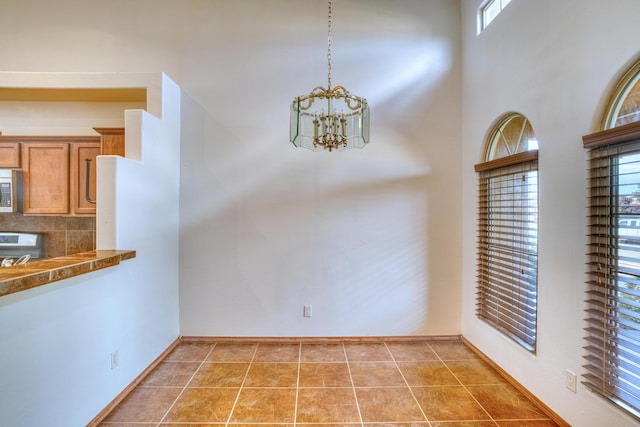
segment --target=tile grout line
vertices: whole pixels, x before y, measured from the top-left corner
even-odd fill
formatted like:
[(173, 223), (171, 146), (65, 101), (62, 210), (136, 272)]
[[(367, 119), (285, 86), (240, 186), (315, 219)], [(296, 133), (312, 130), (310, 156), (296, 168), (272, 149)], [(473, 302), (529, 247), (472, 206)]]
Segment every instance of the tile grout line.
[[(480, 402), (476, 398), (471, 392), (468, 388), (449, 367), (445, 361), (441, 357), (439, 353), (437, 352), (427, 343), (431, 349), (438, 358), (444, 365), (447, 369), (456, 379), (462, 386), (465, 390), (487, 415), (491, 421), (497, 426), (497, 422)], [(465, 361), (464, 359), (460, 359), (459, 361)], [(457, 360), (452, 360), (457, 362)]]
[(343, 349), (345, 360), (347, 367), (354, 397), (360, 421), (360, 426), (364, 427), (364, 423), (359, 403), (355, 385), (352, 376), (350, 362), (346, 350), (346, 348), (343, 341), (341, 344)]
[[(479, 386), (488, 385), (504, 385), (503, 382), (494, 382), (494, 377), (478, 377), (474, 375), (468, 377), (468, 381), (464, 382), (461, 380), (468, 374), (476, 373), (475, 362), (479, 359), (473, 358), (469, 358), (469, 355), (461, 352), (462, 348), (455, 347), (449, 348), (445, 346), (441, 348), (428, 342), (422, 342), (426, 349), (430, 350), (433, 356), (429, 355), (429, 361), (438, 362), (444, 365), (446, 369), (458, 382), (439, 386), (437, 387), (462, 387), (471, 397), (468, 403), (474, 402), (479, 406), (488, 418), (483, 420), (497, 427), (498, 423), (498, 419), (501, 421), (517, 422), (522, 421), (552, 421), (548, 416), (538, 413), (538, 417), (530, 418), (529, 416), (534, 414), (522, 414), (526, 418), (516, 417), (508, 419), (504, 419), (493, 417), (486, 408), (470, 390), (477, 390)], [(345, 423), (322, 421), (321, 423), (328, 426), (349, 425), (353, 427), (358, 425), (362, 427), (369, 425), (364, 423), (361, 407), (359, 403), (357, 390), (363, 387), (375, 389), (395, 388), (393, 389), (409, 388), (410, 393), (416, 403), (417, 403), (425, 421), (414, 421), (421, 425), (432, 426), (447, 421), (443, 420), (439, 421), (433, 419), (433, 424), (426, 415), (425, 409), (421, 406), (413, 389), (417, 390), (426, 386), (420, 385), (413, 387), (409, 384), (403, 372), (400, 368), (400, 364), (412, 361), (420, 363), (426, 355), (423, 355), (419, 352), (416, 356), (415, 352), (405, 353), (400, 347), (396, 357), (393, 350), (393, 342), (382, 341), (388, 353), (391, 357), (391, 360), (402, 377), (404, 385), (377, 385), (367, 386), (363, 383), (360, 388), (355, 385), (352, 372), (352, 364), (373, 364), (385, 361), (384, 358), (368, 357), (364, 360), (359, 360), (359, 354), (351, 355), (355, 358), (352, 362), (348, 355), (347, 346), (343, 341), (338, 344), (342, 347), (342, 354), (347, 368), (350, 381), (349, 385), (334, 387), (337, 389), (342, 389), (346, 391), (351, 388), (355, 401), (359, 417), (359, 421), (353, 420)], [(172, 386), (168, 381), (166, 385), (154, 385), (151, 381), (149, 386), (140, 384), (136, 387), (152, 389), (172, 389), (177, 390), (169, 394), (177, 393), (176, 396), (164, 412), (160, 412), (155, 416), (160, 416), (159, 421), (141, 421), (129, 422), (134, 425), (150, 424), (148, 425), (158, 427), (165, 426), (168, 421), (168, 416), (176, 407), (178, 412), (174, 416), (181, 414), (186, 400), (181, 400), (183, 395), (189, 397), (192, 393), (191, 390), (196, 389), (226, 388), (223, 386), (197, 386), (194, 379), (205, 372), (199, 372), (217, 357), (213, 354), (220, 347), (220, 343), (216, 342), (212, 342), (210, 348), (200, 361), (196, 360), (200, 357), (193, 357), (198, 353), (202, 354), (200, 350), (206, 350), (206, 348), (196, 348), (190, 349), (176, 360), (166, 360), (168, 355), (160, 362), (167, 365), (182, 365), (191, 364), (189, 370), (194, 369), (193, 373), (183, 372), (188, 375), (182, 375), (183, 386), (176, 385)], [(274, 387), (264, 386), (246, 386), (248, 378), (248, 374), (254, 365), (260, 365), (257, 352), (260, 348), (260, 343), (253, 343), (254, 347), (248, 365), (246, 361), (248, 354), (244, 353), (242, 362), (238, 356), (233, 357), (234, 363), (247, 365), (245, 373), (240, 384), (236, 380), (234, 381), (237, 392), (226, 421), (224, 421), (224, 412), (220, 413), (221, 418), (216, 422), (211, 423), (221, 426), (232, 427), (241, 420), (237, 420), (232, 423), (233, 415), (238, 407), (243, 408), (243, 405), (238, 406), (240, 396), (245, 392), (252, 389), (289, 389), (290, 391), (291, 386), (278, 386)], [(306, 427), (307, 422), (297, 422), (297, 415), (300, 409), (298, 404), (302, 403), (300, 394), (302, 358), (302, 352), (304, 341), (297, 344), (298, 348), (297, 353), (297, 375), (295, 385), (295, 390), (293, 414), (293, 422), (290, 424), (284, 420), (276, 421), (273, 425), (283, 426), (290, 425), (293, 427)], [(457, 422), (476, 422), (481, 421), (476, 418), (482, 416), (478, 412), (474, 419), (462, 420), (457, 420)], [(392, 421), (380, 421), (389, 424), (389, 427), (403, 423), (395, 419)], [(261, 362), (268, 365), (272, 364), (276, 365), (285, 362), (274, 361)], [(331, 363), (324, 360), (315, 360), (306, 363)], [(103, 421), (105, 426), (118, 424), (112, 421), (107, 422)], [(315, 387), (308, 387), (311, 389), (324, 389), (324, 386), (320, 385)], [(230, 403), (231, 393), (229, 393), (226, 406)], [(460, 375), (454, 374), (453, 367), (460, 372)], [(257, 427), (261, 424), (267, 424), (264, 422), (253, 424)], [(186, 423), (177, 421), (176, 425), (181, 425)], [(194, 425), (206, 424), (197, 421)], [(333, 361), (334, 364), (339, 364), (344, 362)], [(191, 350), (198, 350), (196, 354)], [(180, 401), (182, 405), (176, 405)], [(184, 357), (186, 360), (179, 360)], [(169, 371), (173, 372), (173, 367)], [(266, 369), (271, 371), (271, 367)], [(194, 382), (194, 386), (189, 385)], [(290, 355), (287, 359), (291, 360)], [(230, 361), (225, 360), (228, 364)], [(392, 346), (388, 346), (391, 342)], [(337, 348), (338, 352), (341, 348)], [(525, 395), (525, 400), (528, 400)], [(151, 373), (146, 376), (149, 377)]]
[(297, 424), (297, 414), (299, 395), (300, 372), (301, 370), (301, 360), (302, 346), (303, 342), (299, 344), (298, 357), (297, 375), (296, 384), (296, 391), (294, 409), (293, 426), (295, 427)]
[(256, 354), (259, 348), (260, 344), (258, 343), (255, 347), (254, 351), (250, 360), (242, 382), (238, 390), (238, 392), (228, 416), (226, 423), (223, 425), (228, 426), (235, 410), (241, 393), (244, 387), (248, 374), (255, 359)]
[(395, 357), (389, 348), (386, 342), (384, 342), (385, 347), (391, 356), (394, 364), (402, 377), (414, 400), (421, 412), (423, 416), (426, 421), (428, 426), (432, 426), (432, 425), (425, 413), (422, 407), (418, 401), (412, 389), (401, 370)]
[(183, 395), (186, 390), (188, 385), (193, 379), (198, 372), (202, 367), (216, 346), (215, 342), (212, 347), (205, 357), (204, 357), (202, 361), (198, 367), (194, 372), (189, 379), (182, 388), (182, 389), (176, 398), (167, 410), (163, 416), (157, 424), (156, 427), (160, 427), (161, 425), (182, 395)]

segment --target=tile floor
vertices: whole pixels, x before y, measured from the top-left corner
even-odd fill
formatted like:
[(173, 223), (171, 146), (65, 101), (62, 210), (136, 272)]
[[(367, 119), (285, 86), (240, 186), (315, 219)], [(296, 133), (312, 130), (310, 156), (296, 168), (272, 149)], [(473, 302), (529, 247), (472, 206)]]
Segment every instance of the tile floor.
[(181, 343), (101, 423), (101, 427), (233, 426), (237, 427), (296, 426), (317, 427), (321, 426), (412, 427), (426, 426), (451, 427), (543, 427), (556, 425), (546, 415), (503, 379), (463, 343), (456, 341), (427, 341), (423, 342), (329, 343), (320, 344), (308, 343)]

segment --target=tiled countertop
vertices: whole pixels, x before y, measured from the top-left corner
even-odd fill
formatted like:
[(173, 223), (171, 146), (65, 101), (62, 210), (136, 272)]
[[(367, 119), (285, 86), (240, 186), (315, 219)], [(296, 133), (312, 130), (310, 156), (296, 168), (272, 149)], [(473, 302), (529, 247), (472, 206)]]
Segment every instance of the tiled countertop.
[(7, 267), (0, 267), (0, 297), (47, 284), (53, 282), (69, 278), (116, 265), (123, 261), (136, 257), (136, 251), (130, 250), (97, 250), (60, 257), (30, 261), (26, 265)]

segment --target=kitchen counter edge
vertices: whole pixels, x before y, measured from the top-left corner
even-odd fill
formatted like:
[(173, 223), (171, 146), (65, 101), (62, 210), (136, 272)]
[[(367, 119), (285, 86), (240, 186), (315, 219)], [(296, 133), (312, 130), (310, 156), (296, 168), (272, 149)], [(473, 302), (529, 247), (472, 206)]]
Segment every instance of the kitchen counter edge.
[(0, 297), (45, 285), (57, 281), (85, 274), (106, 268), (115, 266), (126, 260), (136, 258), (136, 250), (96, 250), (59, 257), (31, 261), (24, 265), (0, 268)]

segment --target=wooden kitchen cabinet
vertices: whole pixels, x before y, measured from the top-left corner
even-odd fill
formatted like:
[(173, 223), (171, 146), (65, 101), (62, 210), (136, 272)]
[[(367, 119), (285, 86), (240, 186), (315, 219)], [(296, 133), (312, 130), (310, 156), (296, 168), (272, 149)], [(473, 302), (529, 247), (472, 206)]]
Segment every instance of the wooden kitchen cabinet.
[(17, 142), (4, 142), (0, 141), (0, 168), (20, 168), (20, 144)]
[(65, 142), (22, 142), (21, 147), (23, 178), (23, 214), (69, 214), (69, 144)]
[[(89, 196), (91, 200), (96, 200), (96, 157), (101, 151), (100, 137), (88, 137), (31, 136), (27, 137), (14, 137), (21, 145), (21, 167), (23, 171), (23, 214), (40, 215), (81, 215), (88, 216), (95, 215), (95, 205), (86, 200), (86, 185), (89, 184)], [(91, 159), (89, 181), (86, 174), (87, 165), (86, 158)]]
[(93, 129), (101, 135), (101, 155), (117, 155), (125, 157), (125, 128), (95, 128)]
[(96, 215), (96, 157), (101, 154), (101, 144), (98, 142), (79, 142), (70, 144), (70, 206), (72, 215)]

